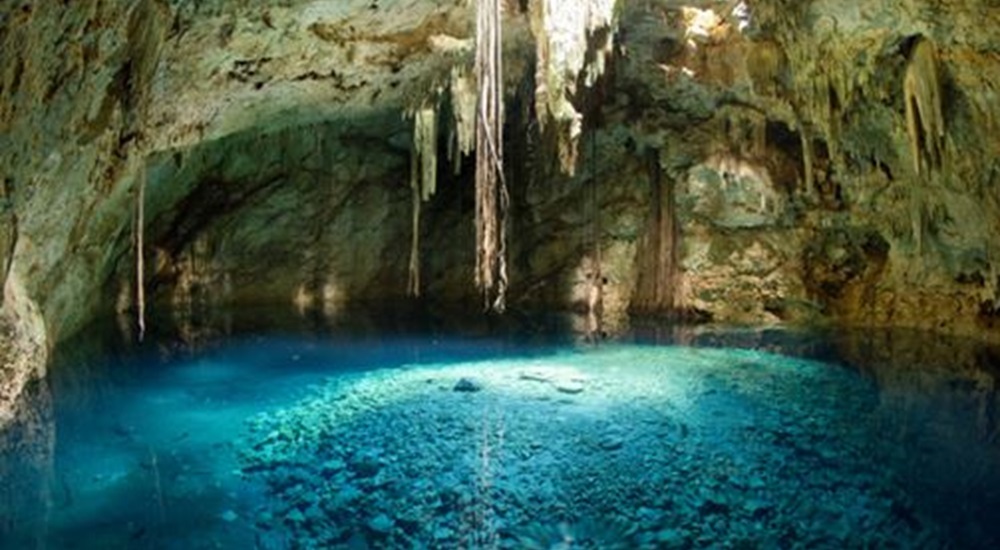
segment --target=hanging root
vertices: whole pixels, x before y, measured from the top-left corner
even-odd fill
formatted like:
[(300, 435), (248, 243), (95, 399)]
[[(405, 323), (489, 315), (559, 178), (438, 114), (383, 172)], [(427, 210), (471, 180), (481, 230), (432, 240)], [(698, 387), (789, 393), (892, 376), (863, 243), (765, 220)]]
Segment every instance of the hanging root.
[(135, 211), (136, 220), (135, 225), (136, 291), (137, 318), (138, 338), (140, 342), (143, 340), (145, 331), (145, 304), (144, 271), (144, 199), (146, 180), (145, 164), (143, 163), (138, 175), (136, 185), (137, 189)]
[(416, 297), (420, 297), (420, 270), (419, 247), (419, 234), (421, 211), (421, 194), (419, 189), (415, 187), (412, 190), (412, 214), (411, 245), (408, 274), (407, 292), (409, 296)]
[(500, 0), (481, 0), (477, 7), (477, 29), (476, 72), (479, 94), (478, 123), (476, 127), (476, 212), (475, 218), (477, 245), (475, 281), (483, 296), (485, 309), (501, 312), (505, 309), (507, 281), (505, 256), (506, 252), (505, 227), (509, 199), (503, 175), (502, 145), (503, 141), (502, 100), (502, 85)]

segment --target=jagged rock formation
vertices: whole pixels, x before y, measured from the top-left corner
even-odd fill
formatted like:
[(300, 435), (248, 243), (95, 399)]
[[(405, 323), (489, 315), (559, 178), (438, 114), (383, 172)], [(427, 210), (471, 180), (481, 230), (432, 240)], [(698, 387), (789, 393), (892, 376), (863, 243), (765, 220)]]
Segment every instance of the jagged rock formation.
[[(551, 42), (533, 40), (547, 13), (534, 1), (504, 3), (505, 157), (511, 196), (508, 303), (512, 306), (599, 310), (612, 329), (630, 310), (739, 322), (823, 322), (928, 328), (996, 337), (1000, 310), (1000, 126), (999, 15), (990, 0), (744, 1), (622, 0), (610, 27), (597, 26), (584, 56), (559, 58), (579, 76), (535, 69), (534, 57), (553, 55)], [(0, 2), (0, 193), (0, 258), (9, 299), (4, 308), (32, 349), (49, 347), (113, 306), (129, 316), (135, 300), (134, 204), (143, 181), (145, 285), (152, 307), (184, 312), (221, 303), (281, 302), (332, 312), (347, 303), (406, 300), (413, 197), (408, 187), (413, 123), (401, 115), (431, 104), (440, 107), (438, 155), (451, 149), (453, 162), (437, 162), (437, 196), (420, 206), (420, 295), (438, 303), (479, 305), (475, 296), (468, 93), (475, 5), (461, 0), (373, 0), (263, 2), (118, 1), (70, 4)], [(33, 370), (8, 366), (1, 377), (6, 402)], [(596, 12), (580, 16), (605, 22)]]
[[(661, 169), (683, 195), (678, 200), (682, 246), (677, 303), (722, 319), (754, 321), (838, 319), (852, 323), (908, 326), (983, 333), (995, 324), (998, 297), (995, 261), (997, 141), (994, 132), (998, 104), (992, 81), (998, 72), (994, 31), (997, 14), (984, 2), (816, 2), (747, 2), (750, 11), (719, 18), (688, 14), (666, 2), (629, 3), (623, 20), (645, 23), (624, 25), (629, 56), (617, 67), (620, 103), (630, 107), (635, 141), (661, 151)], [(662, 71), (662, 84), (642, 75), (652, 64)], [(692, 28), (683, 21), (700, 20), (712, 28)], [(659, 36), (636, 45), (631, 36)]]

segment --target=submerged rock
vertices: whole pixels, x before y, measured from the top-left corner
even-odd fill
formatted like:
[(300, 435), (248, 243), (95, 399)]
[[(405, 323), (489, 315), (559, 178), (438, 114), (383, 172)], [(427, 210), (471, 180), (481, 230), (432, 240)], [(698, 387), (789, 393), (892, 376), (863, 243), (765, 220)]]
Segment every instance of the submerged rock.
[(346, 541), (346, 547), (350, 550), (368, 550), (370, 547), (366, 538), (360, 533), (355, 533)]
[(624, 441), (621, 436), (615, 434), (611, 434), (606, 436), (600, 441), (599, 445), (601, 449), (609, 451), (617, 450), (623, 448)]
[(322, 474), (325, 476), (329, 476), (337, 473), (342, 471), (346, 466), (346, 465), (342, 460), (334, 458), (325, 462), (322, 468)]
[(368, 478), (373, 477), (378, 473), (382, 466), (382, 461), (376, 452), (370, 451), (362, 451), (358, 453), (353, 457), (350, 465), (355, 474), (361, 478)]
[(447, 527), (443, 526), (438, 526), (434, 531), (433, 536), (434, 540), (440, 542), (452, 539), (454, 535), (454, 531)]
[(292, 508), (288, 513), (285, 519), (286, 523), (289, 523), (293, 525), (300, 524), (306, 521), (306, 519), (301, 510), (297, 508)]
[(453, 391), (471, 393), (482, 391), (482, 385), (471, 379), (463, 377), (457, 382), (453, 388)]
[(578, 380), (565, 380), (563, 381), (556, 381), (555, 386), (556, 390), (562, 393), (571, 394), (578, 394), (583, 392), (585, 388), (583, 383)]
[(539, 382), (549, 382), (551, 378), (549, 374), (543, 371), (535, 369), (537, 370), (522, 371), (519, 375), (519, 379), (521, 380)]
[(372, 531), (378, 534), (383, 535), (389, 534), (396, 523), (387, 515), (383, 513), (377, 515), (371, 519), (369, 521), (367, 525)]

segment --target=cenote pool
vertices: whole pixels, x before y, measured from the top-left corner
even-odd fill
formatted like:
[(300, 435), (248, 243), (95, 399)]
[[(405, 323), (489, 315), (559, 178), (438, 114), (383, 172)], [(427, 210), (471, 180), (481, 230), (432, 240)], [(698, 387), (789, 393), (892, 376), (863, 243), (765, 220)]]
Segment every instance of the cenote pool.
[(1000, 542), (1000, 441), (996, 407), (997, 353), (980, 345), (917, 334), (886, 333), (822, 334), (775, 331), (640, 327), (621, 337), (594, 344), (557, 327), (390, 329), (378, 324), (351, 326), (306, 323), (294, 328), (231, 331), (226, 337), (159, 336), (138, 347), (79, 339), (61, 351), (48, 379), (32, 387), (16, 423), (0, 436), (0, 545), (4, 548), (539, 548), (995, 548)]

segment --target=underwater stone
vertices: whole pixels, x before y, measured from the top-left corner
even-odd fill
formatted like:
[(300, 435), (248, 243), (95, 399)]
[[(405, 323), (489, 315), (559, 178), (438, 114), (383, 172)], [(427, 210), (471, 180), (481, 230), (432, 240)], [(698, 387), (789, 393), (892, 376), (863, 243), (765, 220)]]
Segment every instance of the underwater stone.
[(453, 391), (460, 392), (467, 392), (469, 393), (481, 391), (482, 387), (480, 384), (468, 378), (463, 377), (457, 382), (453, 388)]
[(327, 518), (324, 512), (317, 503), (314, 503), (306, 509), (304, 514), (308, 521), (312, 524), (317, 524), (322, 522)]
[(232, 510), (227, 510), (222, 513), (220, 517), (224, 522), (230, 523), (238, 519), (238, 515)]
[(318, 494), (315, 491), (311, 490), (305, 493), (301, 496), (301, 500), (306, 503), (312, 504), (320, 501), (320, 499)]
[(379, 514), (373, 518), (368, 522), (368, 526), (373, 532), (384, 535), (388, 534), (392, 529), (394, 525), (394, 521), (384, 513), (383, 514)]
[(288, 513), (286, 517), (286, 523), (297, 524), (301, 523), (305, 521), (305, 517), (302, 513), (298, 508), (292, 508)]
[(350, 550), (366, 550), (370, 548), (370, 546), (364, 536), (360, 533), (356, 532), (350, 537), (346, 543), (346, 547)]
[(772, 504), (756, 499), (752, 499), (744, 503), (744, 508), (750, 515), (753, 519), (761, 519), (768, 515), (774, 508)]
[(367, 478), (375, 476), (381, 468), (382, 464), (379, 458), (374, 452), (368, 451), (363, 451), (356, 454), (353, 458), (351, 465), (352, 469), (357, 476), (363, 478)]
[(609, 451), (617, 450), (623, 447), (623, 440), (620, 436), (614, 435), (609, 435), (602, 440), (599, 445), (603, 449)]
[(656, 535), (657, 542), (664, 547), (669, 548), (680, 547), (685, 546), (687, 542), (687, 538), (683, 532), (677, 529), (670, 528), (661, 530)]
[(327, 476), (341, 471), (347, 466), (342, 460), (334, 458), (325, 462), (322, 468), (322, 475)]
[(345, 507), (362, 496), (362, 492), (353, 485), (349, 484), (345, 484), (340, 489), (333, 501), (340, 507)]
[(584, 392), (584, 386), (582, 382), (575, 380), (570, 380), (568, 381), (561, 381), (556, 383), (556, 388), (558, 392), (569, 394), (576, 394)]
[(527, 381), (544, 382), (550, 382), (550, 376), (546, 373), (540, 370), (533, 370), (531, 371), (524, 371), (519, 374), (519, 379)]
[(454, 534), (453, 530), (447, 527), (442, 526), (436, 528), (434, 532), (434, 539), (438, 541), (446, 540), (452, 538)]
[(418, 532), (422, 522), (422, 518), (414, 505), (409, 504), (399, 511), (395, 519), (397, 523), (404, 532), (410, 535), (412, 535)]
[(263, 529), (270, 529), (274, 520), (273, 514), (268, 510), (265, 509), (259, 512), (256, 517), (256, 525)]

